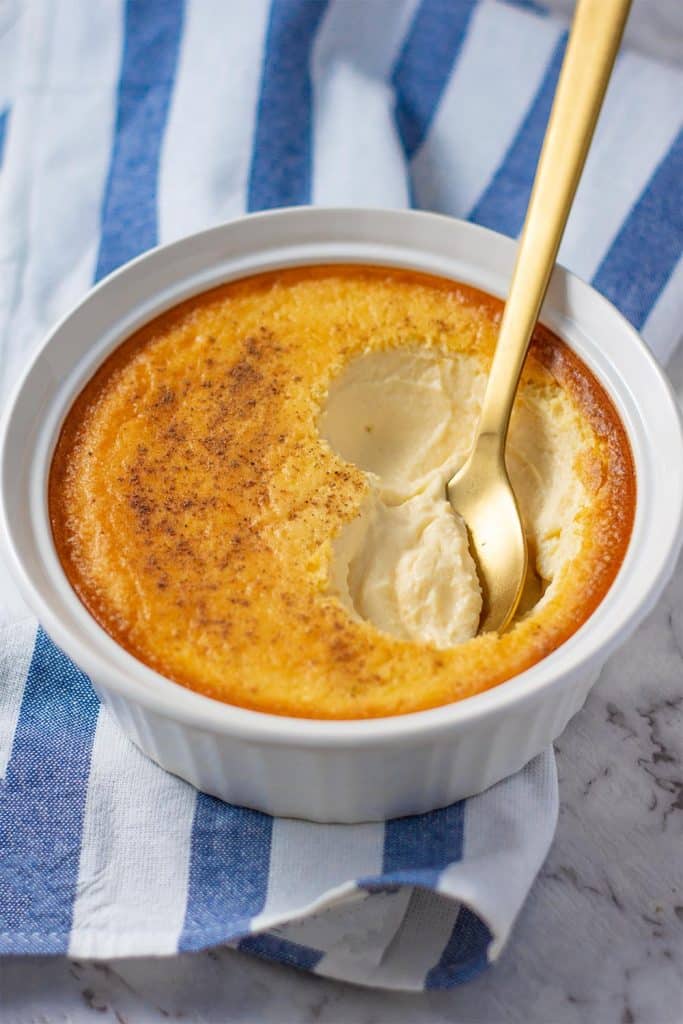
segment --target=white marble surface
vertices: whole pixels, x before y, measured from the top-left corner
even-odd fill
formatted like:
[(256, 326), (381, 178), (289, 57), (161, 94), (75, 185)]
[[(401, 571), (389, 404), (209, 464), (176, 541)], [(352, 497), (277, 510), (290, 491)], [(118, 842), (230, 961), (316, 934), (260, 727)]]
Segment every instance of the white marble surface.
[[(658, 607), (630, 643), (611, 660), (585, 706), (557, 744), (561, 802), (558, 832), (547, 862), (518, 921), (512, 940), (497, 965), (471, 984), (453, 992), (409, 996), (370, 991), (307, 976), (227, 950), (157, 960), (145, 959), (93, 965), (62, 958), (0, 959), (0, 1024), (86, 1024), (97, 1021), (118, 1024), (154, 1024), (175, 1019), (203, 1024), (483, 1024), (679, 1024), (683, 1019), (683, 563)], [(636, 0), (628, 40), (648, 53), (680, 62), (683, 56), (683, 0)], [(683, 352), (670, 368), (678, 393), (683, 397)], [(549, 5), (566, 13), (573, 0), (550, 0)]]

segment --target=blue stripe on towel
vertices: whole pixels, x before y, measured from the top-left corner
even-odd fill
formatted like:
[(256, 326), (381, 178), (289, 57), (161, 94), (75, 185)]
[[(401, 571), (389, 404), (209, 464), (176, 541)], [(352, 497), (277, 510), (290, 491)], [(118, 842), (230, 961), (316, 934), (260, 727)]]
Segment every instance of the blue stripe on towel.
[(3, 866), (0, 882), (0, 953), (57, 953), (67, 951), (80, 858), (82, 824), (99, 702), (86, 676), (78, 670), (39, 628), (27, 678), (6, 777), (0, 785), (0, 854)]
[(438, 989), (451, 988), (474, 978), (488, 966), (487, 950), (492, 939), (491, 931), (468, 907), (462, 906), (448, 942), (437, 965), (429, 971), (425, 979), (425, 989)]
[(321, 951), (269, 934), (245, 937), (239, 944), (239, 949), (274, 961), (304, 970), (313, 971), (324, 955)]
[(554, 51), (539, 89), (531, 106), (501, 164), (487, 188), (469, 215), (469, 220), (513, 237), (518, 235), (522, 227), (551, 107), (568, 36), (564, 32)]
[(641, 328), (674, 269), (683, 252), (683, 129), (657, 168), (640, 196), (634, 205), (594, 276), (592, 284), (617, 306), (636, 328)]
[(310, 70), (311, 51), (318, 27), (327, 6), (327, 0), (272, 0), (265, 49), (248, 190), (248, 209), (252, 211), (310, 203), (312, 172), (312, 90)]
[(250, 920), (264, 908), (269, 871), (272, 825), (272, 818), (265, 814), (227, 804), (205, 794), (198, 794), (192, 833), (187, 907), (183, 929), (179, 942), (179, 950), (193, 950), (221, 943), (248, 933)]
[(547, 16), (548, 12), (547, 8), (535, 0), (505, 0), (505, 2), (512, 6), (525, 10), (527, 10), (539, 15)]
[(2, 165), (4, 154), (5, 141), (6, 141), (7, 128), (9, 117), (9, 109), (4, 109), (0, 114), (0, 166)]
[(125, 34), (119, 86), (115, 135), (103, 205), (101, 241), (95, 278), (99, 280), (125, 262), (157, 244), (157, 184), (160, 152), (175, 75), (183, 21), (183, 0), (128, 0), (126, 7)]
[[(426, 814), (394, 819), (386, 822), (383, 853), (382, 882), (388, 885), (406, 884), (430, 887), (436, 886), (439, 876), (445, 867), (462, 859), (465, 802), (458, 802), (448, 807)], [(369, 888), (376, 887), (377, 879), (360, 883)]]
[(424, 141), (466, 34), (472, 12), (476, 6), (475, 0), (422, 0), (408, 33), (392, 74), (392, 82), (396, 95), (395, 117), (400, 138), (407, 158), (411, 159)]

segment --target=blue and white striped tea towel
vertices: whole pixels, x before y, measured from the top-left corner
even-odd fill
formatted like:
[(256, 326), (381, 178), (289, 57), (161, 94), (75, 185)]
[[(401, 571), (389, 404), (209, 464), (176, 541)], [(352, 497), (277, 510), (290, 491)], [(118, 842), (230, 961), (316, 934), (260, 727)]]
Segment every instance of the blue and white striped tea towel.
[[(564, 28), (529, 3), (456, 0), (64, 0), (28, 0), (0, 5), (0, 137), (6, 136), (0, 183), (0, 388), (3, 396), (47, 328), (99, 278), (143, 249), (253, 209), (308, 202), (402, 206), (410, 203), (477, 220), (514, 236), (519, 230), (565, 40)], [(69, 953), (83, 958), (165, 954), (225, 943), (321, 974), (382, 986), (412, 989), (452, 986), (473, 976), (499, 952), (552, 840), (557, 810), (557, 786), (552, 752), (476, 799), (421, 817), (360, 826), (324, 826), (279, 819), (223, 804), (159, 770), (131, 746), (102, 711), (88, 681), (33, 623), (3, 576), (0, 599), (3, 628), (0, 660), (0, 952)], [(681, 74), (626, 52), (619, 61), (562, 251), (562, 260), (616, 302), (663, 358), (672, 350), (683, 316)]]

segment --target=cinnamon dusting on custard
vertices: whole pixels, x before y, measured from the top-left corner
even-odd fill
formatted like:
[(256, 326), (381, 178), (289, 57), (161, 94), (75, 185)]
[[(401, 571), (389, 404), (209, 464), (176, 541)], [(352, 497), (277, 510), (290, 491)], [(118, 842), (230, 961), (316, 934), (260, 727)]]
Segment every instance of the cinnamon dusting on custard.
[(357, 516), (368, 493), (367, 475), (334, 452), (319, 436), (318, 421), (331, 382), (361, 353), (410, 346), (491, 358), (502, 304), (472, 288), (413, 272), (361, 267), (321, 267), (280, 271), (221, 286), (167, 312), (127, 340), (102, 365), (71, 408), (57, 446), (50, 475), (49, 504), (56, 547), (69, 580), (96, 620), (136, 657), (175, 681), (226, 702), (276, 713), (318, 718), (358, 718), (402, 713), (447, 703), (483, 690), (522, 671), (561, 644), (595, 609), (615, 576), (628, 544), (635, 506), (635, 476), (625, 432), (605, 392), (577, 357), (547, 329), (538, 327), (522, 385), (531, 393), (565, 392), (584, 419), (587, 441), (575, 468), (591, 500), (582, 512), (581, 545), (548, 599), (501, 637), (482, 636), (445, 650), (395, 638), (350, 615), (327, 585), (333, 540)]

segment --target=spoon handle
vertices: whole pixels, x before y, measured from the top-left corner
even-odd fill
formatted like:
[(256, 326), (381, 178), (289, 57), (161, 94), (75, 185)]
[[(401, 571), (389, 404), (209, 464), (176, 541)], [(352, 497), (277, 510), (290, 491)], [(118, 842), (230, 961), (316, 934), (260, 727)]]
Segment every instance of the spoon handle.
[(484, 399), (475, 447), (493, 448), (502, 460), (513, 401), (528, 347), (548, 285), (571, 206), (585, 161), (632, 0), (578, 0), (576, 11), (529, 203)]

